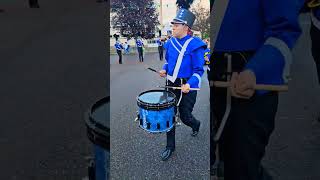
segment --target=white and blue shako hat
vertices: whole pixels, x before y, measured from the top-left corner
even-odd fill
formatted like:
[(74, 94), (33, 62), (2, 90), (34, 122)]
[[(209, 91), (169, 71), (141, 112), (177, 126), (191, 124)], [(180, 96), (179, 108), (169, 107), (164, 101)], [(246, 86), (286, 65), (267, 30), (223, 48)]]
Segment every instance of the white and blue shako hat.
[(190, 28), (192, 28), (194, 22), (196, 18), (194, 14), (190, 11), (184, 8), (180, 8), (178, 11), (176, 16), (171, 23), (174, 24), (185, 24)]

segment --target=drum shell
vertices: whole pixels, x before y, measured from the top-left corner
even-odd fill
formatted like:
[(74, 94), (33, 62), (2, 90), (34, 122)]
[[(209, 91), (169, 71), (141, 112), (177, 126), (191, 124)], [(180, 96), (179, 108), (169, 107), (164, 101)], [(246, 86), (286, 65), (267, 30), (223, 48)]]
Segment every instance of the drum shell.
[[(110, 96), (103, 98), (98, 101), (94, 104), (91, 107), (85, 114), (85, 122), (87, 130), (87, 135), (90, 141), (95, 144), (107, 150), (108, 152), (110, 149), (110, 128), (108, 127), (106, 123), (111, 121), (109, 120), (110, 114), (105, 116), (109, 118), (105, 120), (105, 124), (100, 122), (95, 119), (93, 114), (98, 107), (105, 105), (110, 102)], [(104, 112), (107, 113), (109, 112)]]
[(139, 108), (139, 114), (140, 120), (139, 118), (140, 127), (150, 133), (158, 133), (167, 132), (171, 130), (173, 128), (174, 124), (174, 117), (175, 113), (174, 111), (174, 107), (164, 109), (160, 110), (149, 110), (141, 108)]
[[(139, 108), (138, 114), (139, 126), (140, 127), (150, 133), (158, 133), (167, 132), (172, 129), (174, 125), (175, 109), (176, 97), (174, 93), (169, 91), (163, 90), (151, 90), (140, 93), (137, 99), (137, 104)], [(152, 98), (154, 93), (154, 99)]]

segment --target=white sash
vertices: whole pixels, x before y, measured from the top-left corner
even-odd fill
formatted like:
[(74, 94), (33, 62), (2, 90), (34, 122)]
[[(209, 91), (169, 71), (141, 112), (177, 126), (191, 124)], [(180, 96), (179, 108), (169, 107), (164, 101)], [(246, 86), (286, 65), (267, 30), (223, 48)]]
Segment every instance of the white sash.
[(184, 44), (179, 54), (175, 67), (174, 71), (172, 76), (171, 77), (168, 73), (167, 78), (167, 79), (171, 81), (173, 83), (174, 83), (176, 79), (181, 66), (182, 60), (186, 50), (189, 44), (193, 38), (189, 38)]

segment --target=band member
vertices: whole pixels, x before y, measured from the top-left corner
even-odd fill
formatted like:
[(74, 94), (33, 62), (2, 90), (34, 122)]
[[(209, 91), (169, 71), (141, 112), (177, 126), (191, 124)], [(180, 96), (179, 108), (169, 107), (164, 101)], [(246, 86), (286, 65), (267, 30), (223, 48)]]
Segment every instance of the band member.
[(210, 63), (211, 50), (210, 49), (210, 44), (208, 40), (203, 41), (206, 43), (207, 47), (205, 50), (204, 58), (205, 60), (205, 66), (207, 66), (207, 74), (209, 70), (210, 72), (210, 68), (208, 68), (208, 66)]
[[(191, 136), (195, 136), (198, 134), (200, 126), (200, 121), (195, 118), (192, 113), (195, 102), (196, 104), (197, 91), (189, 89), (191, 88), (200, 88), (201, 82), (201, 78), (204, 72), (203, 68), (204, 62), (204, 51), (206, 47), (205, 43), (199, 38), (188, 35), (189, 30), (191, 29), (195, 19), (195, 15), (188, 10), (190, 6), (191, 1), (182, 1), (182, 3), (177, 3), (180, 8), (172, 22), (173, 28), (173, 37), (168, 40), (166, 44), (166, 53), (165, 58), (167, 62), (164, 64), (163, 69), (159, 72), (161, 77), (167, 77), (169, 87), (170, 86), (181, 86), (183, 90), (172, 90), (177, 98), (177, 109), (181, 119), (184, 124), (192, 128)], [(175, 150), (175, 126), (171, 131), (167, 132), (167, 144), (166, 148), (161, 155), (163, 161), (168, 160)]]
[(159, 37), (158, 41), (157, 39), (158, 49), (160, 60), (161, 62), (163, 59), (163, 44), (164, 44), (163, 40)]
[(122, 64), (122, 49), (124, 49), (121, 43), (119, 43), (121, 42), (117, 40), (115, 44), (115, 46), (117, 53), (119, 57), (119, 64)]
[(136, 44), (139, 56), (139, 62), (143, 62), (144, 61), (143, 52), (143, 48), (144, 44), (142, 40), (139, 38), (136, 40)]
[[(231, 75), (227, 70), (228, 59), (231, 59), (232, 74), (230, 90), (233, 97), (230, 102), (231, 106), (231, 110), (219, 143), (220, 160), (224, 160), (224, 180), (263, 180), (271, 178), (261, 166), (261, 161), (265, 153), (265, 149), (268, 144), (269, 138), (274, 129), (276, 112), (278, 107), (278, 95), (276, 92), (262, 91), (256, 91), (254, 88), (256, 84), (264, 84), (281, 85), (287, 82), (290, 63), (291, 61), (291, 51), (301, 33), (298, 21), (299, 7), (298, 1), (284, 0), (280, 1), (274, 0), (259, 0), (255, 1), (243, 0), (235, 0), (228, 3), (214, 47), (214, 51), (211, 57), (209, 79), (212, 81), (227, 81), (227, 77)], [(212, 84), (210, 96), (211, 109), (215, 118), (211, 118), (211, 125), (219, 124), (223, 117), (226, 111), (226, 103), (227, 89), (217, 87)], [(215, 154), (211, 152), (211, 166), (215, 163)], [(212, 149), (216, 145), (212, 139)], [(220, 1), (215, 1), (214, 5)], [(210, 151), (215, 153), (214, 149)]]
[(204, 66), (204, 70), (207, 71), (207, 77), (209, 81), (209, 77), (208, 75), (210, 70), (209, 66), (210, 62), (211, 51), (210, 48), (210, 44), (208, 40), (204, 40), (204, 42), (207, 46), (207, 47), (204, 52), (205, 52), (204, 55), (205, 62)]

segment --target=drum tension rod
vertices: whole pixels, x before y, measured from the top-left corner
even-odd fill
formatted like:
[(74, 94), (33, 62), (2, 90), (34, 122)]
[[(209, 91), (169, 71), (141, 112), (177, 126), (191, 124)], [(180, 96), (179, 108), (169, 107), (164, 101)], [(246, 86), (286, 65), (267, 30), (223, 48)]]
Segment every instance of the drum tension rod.
[(137, 122), (139, 119), (140, 121), (140, 116), (139, 111), (136, 111), (136, 117), (134, 121)]

